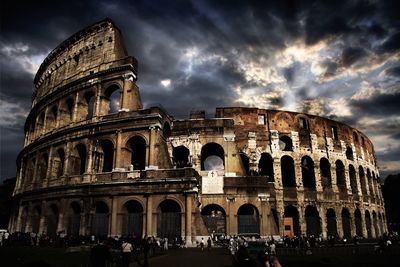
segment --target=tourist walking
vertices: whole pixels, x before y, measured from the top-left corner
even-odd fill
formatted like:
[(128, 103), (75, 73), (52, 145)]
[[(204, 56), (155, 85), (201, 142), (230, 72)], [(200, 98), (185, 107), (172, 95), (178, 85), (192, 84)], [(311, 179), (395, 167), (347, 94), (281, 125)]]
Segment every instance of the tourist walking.
[(123, 240), (122, 247), (122, 267), (129, 267), (129, 263), (131, 262), (131, 255), (133, 251), (133, 247), (131, 243), (126, 240)]

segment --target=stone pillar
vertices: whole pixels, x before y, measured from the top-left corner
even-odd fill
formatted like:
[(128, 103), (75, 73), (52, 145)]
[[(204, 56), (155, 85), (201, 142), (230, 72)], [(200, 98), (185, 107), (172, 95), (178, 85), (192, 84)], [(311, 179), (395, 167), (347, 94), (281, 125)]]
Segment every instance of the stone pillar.
[(80, 206), (82, 211), (80, 215), (81, 215), (80, 220), (80, 225), (79, 234), (84, 235), (88, 234), (87, 233), (87, 226), (88, 220), (87, 220), (90, 213), (90, 209), (88, 210), (86, 206), (85, 208), (85, 204), (82, 198), (80, 201)]
[(351, 184), (350, 183), (349, 170), (349, 166), (347, 163), (344, 167), (345, 171), (345, 183), (347, 191), (347, 194), (352, 194)]
[(356, 235), (356, 230), (355, 221), (354, 210), (350, 210), (349, 213), (350, 211), (350, 225), (351, 235), (352, 237)]
[(93, 113), (93, 117), (96, 117), (101, 115), (101, 111), (100, 113), (101, 107), (101, 86), (99, 84), (96, 86), (95, 95), (95, 100)]
[(186, 204), (185, 223), (185, 230), (186, 244), (189, 246), (191, 246), (192, 234), (191, 228), (192, 224), (192, 194), (188, 194), (190, 193), (186, 194)]
[(45, 180), (43, 184), (46, 184), (46, 186), (49, 186), (49, 180), (51, 179), (51, 175), (53, 166), (52, 167), (53, 159), (53, 146), (50, 146), (48, 154), (48, 158), (46, 174)]
[(301, 162), (296, 162), (295, 160), (294, 165), (295, 173), (296, 185), (298, 192), (300, 191), (304, 191), (303, 183), (302, 181), (302, 177)]
[(314, 163), (314, 171), (315, 175), (316, 189), (317, 192), (323, 192), (323, 190), (321, 178), (320, 165), (319, 161), (315, 162)]
[(301, 206), (298, 206), (299, 220), (300, 230), (301, 234), (306, 234), (307, 232), (307, 227), (305, 217), (305, 207)]
[(77, 117), (79, 104), (79, 92), (76, 92), (75, 97), (74, 106), (73, 111), (72, 122), (76, 122), (77, 121)]
[(331, 180), (332, 188), (333, 192), (337, 193), (339, 190), (337, 184), (337, 180), (336, 165), (334, 161), (333, 165), (330, 161), (331, 169), (330, 167), (331, 175)]
[(121, 106), (121, 110), (126, 111), (131, 111), (141, 109), (143, 108), (139, 92), (139, 90), (135, 83), (136, 78), (135, 74), (131, 73), (128, 73), (123, 76), (124, 80), (122, 92), (121, 102), (122, 102)]
[(365, 214), (365, 210), (364, 208), (360, 208), (361, 216), (361, 225), (363, 237), (366, 238), (368, 237), (367, 229), (366, 225)]
[(42, 127), (40, 135), (44, 135), (47, 131), (47, 119), (48, 111), (48, 107), (46, 107), (44, 113), (44, 118)]
[(152, 224), (153, 223), (152, 220), (153, 214), (152, 209), (153, 211), (152, 202), (152, 197), (149, 195), (147, 195), (146, 200), (147, 198), (146, 209), (146, 235), (149, 236), (156, 235), (153, 233)]
[(93, 154), (94, 146), (92, 141), (90, 139), (87, 146), (87, 160), (86, 173), (92, 173), (93, 169)]
[(155, 159), (157, 155), (156, 154), (156, 146), (158, 142), (157, 139), (157, 133), (159, 129), (159, 125), (151, 125), (149, 128), (150, 132), (149, 139), (148, 164), (146, 165), (150, 168), (157, 168), (156, 162)]
[(46, 219), (47, 212), (46, 205), (46, 201), (43, 200), (41, 206), (41, 215), (40, 219), (39, 228), (38, 234), (45, 233), (47, 234)]
[(343, 224), (341, 211), (338, 212), (337, 208), (336, 210), (335, 208), (336, 220), (337, 233), (340, 238), (343, 238), (344, 234), (343, 228)]
[[(260, 197), (259, 198), (261, 207), (260, 214), (261, 218), (260, 219), (261, 223), (260, 228), (260, 235), (262, 236), (266, 236), (267, 234), (272, 232), (271, 221), (272, 214), (271, 213), (267, 206), (268, 204), (268, 198)], [(268, 226), (270, 226), (270, 229), (268, 229)]]
[(322, 237), (323, 239), (327, 239), (327, 219), (326, 214), (323, 209), (322, 207), (318, 210), (320, 219), (321, 227)]
[(61, 102), (62, 104), (61, 100), (59, 100), (57, 106), (57, 115), (55, 124), (55, 128), (58, 128), (60, 125), (60, 123), (62, 115)]
[(234, 213), (233, 206), (232, 208), (234, 201), (235, 203), (235, 198), (233, 197), (229, 197), (228, 199), (227, 197), (228, 207), (228, 212), (227, 217), (228, 215), (227, 222), (227, 231), (229, 235), (237, 235), (238, 231), (237, 226), (237, 222), (236, 217)]
[(116, 198), (117, 197), (112, 197), (111, 200), (111, 208), (112, 206), (111, 213), (111, 219), (110, 232), (109, 232), (111, 236), (119, 235), (121, 233), (119, 232), (118, 231), (118, 202)]
[(37, 151), (35, 156), (36, 160), (35, 161), (33, 175), (32, 183), (35, 187), (37, 180), (37, 174), (38, 168), (39, 156), (39, 152)]
[(71, 142), (67, 141), (65, 148), (64, 163), (64, 168), (62, 176), (65, 176), (69, 174), (70, 173), (69, 168), (70, 168), (69, 159), (71, 155), (72, 150), (71, 146)]
[(64, 212), (60, 212), (59, 215), (58, 219), (57, 232), (60, 232), (65, 230), (64, 217)]
[(123, 169), (122, 154), (122, 132), (121, 130), (117, 130), (116, 133), (116, 142), (114, 164), (114, 170), (121, 170)]

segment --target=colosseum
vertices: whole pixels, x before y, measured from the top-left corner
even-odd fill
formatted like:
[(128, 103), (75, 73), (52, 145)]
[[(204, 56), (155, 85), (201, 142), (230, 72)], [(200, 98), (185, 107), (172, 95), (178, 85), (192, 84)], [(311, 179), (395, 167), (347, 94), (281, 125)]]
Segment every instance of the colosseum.
[(366, 238), (376, 238), (387, 230), (385, 214), (373, 144), (365, 134), (350, 126), (327, 118), (301, 113), (245, 107), (216, 107), (215, 118), (207, 118), (203, 111), (191, 112), (187, 119), (175, 119), (159, 106), (143, 108), (137, 84), (138, 61), (128, 54), (120, 31), (111, 20), (105, 19), (78, 32), (60, 44), (45, 58), (34, 79), (35, 89), (32, 100), (32, 107), (26, 120), (24, 147), (17, 158), (18, 172), (14, 197), (18, 204), (10, 222), (10, 231), (45, 233), (51, 237), (61, 233), (72, 235), (120, 236), (127, 235), (169, 237), (182, 236), (189, 245), (199, 237), (211, 235), (256, 235), (263, 236), (290, 235), (336, 235), (340, 237), (362, 236)]

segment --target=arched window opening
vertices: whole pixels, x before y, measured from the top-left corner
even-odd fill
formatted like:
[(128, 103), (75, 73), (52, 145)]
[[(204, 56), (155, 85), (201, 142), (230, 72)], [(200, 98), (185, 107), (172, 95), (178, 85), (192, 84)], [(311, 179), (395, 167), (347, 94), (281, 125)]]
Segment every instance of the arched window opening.
[(269, 182), (272, 182), (276, 179), (274, 179), (273, 160), (270, 154), (266, 153), (262, 153), (259, 162), (258, 166), (259, 174), (263, 176), (267, 176)]
[(102, 168), (102, 172), (111, 172), (113, 168), (114, 154), (114, 147), (113, 143), (109, 140), (101, 140), (100, 142), (101, 148), (103, 152), (103, 159)]
[(41, 215), (41, 208), (38, 206), (37, 206), (33, 208), (31, 219), (32, 233), (34, 233), (38, 234), (39, 232), (40, 223)]
[(72, 236), (76, 236), (75, 237), (79, 236), (80, 226), (81, 217), (81, 213), (82, 211), (79, 203), (75, 201), (70, 204), (68, 222), (67, 233)]
[(47, 216), (47, 235), (54, 241), (57, 236), (57, 229), (59, 217), (59, 213), (58, 209), (56, 205), (51, 205), (49, 208)]
[(364, 170), (362, 166), (359, 166), (359, 177), (361, 186), (361, 190), (363, 195), (367, 195), (367, 190), (365, 178), (365, 174)]
[(95, 96), (93, 92), (89, 92), (85, 94), (85, 98), (87, 106), (87, 114), (86, 119), (92, 119), (94, 115), (94, 108), (95, 100)]
[(85, 145), (81, 144), (79, 144), (75, 146), (75, 147), (71, 162), (72, 166), (71, 171), (73, 172), (70, 174), (75, 175), (81, 175), (85, 173), (86, 163), (86, 158), (87, 152), (86, 154), (86, 149)]
[(222, 146), (216, 143), (208, 143), (202, 147), (201, 154), (201, 170), (224, 170), (224, 162), (225, 154), (223, 149)]
[(37, 120), (36, 126), (37, 132), (40, 135), (42, 133), (44, 126), (45, 115), (43, 111), (39, 116)]
[(157, 226), (157, 236), (163, 238), (167, 237), (169, 241), (170, 240), (174, 240), (175, 237), (181, 236), (181, 209), (179, 205), (176, 201), (167, 199), (160, 203), (157, 210), (158, 211)]
[(307, 230), (307, 234), (308, 236), (313, 235), (317, 237), (321, 233), (321, 229), (320, 220), (319, 214), (315, 206), (307, 206), (305, 210), (305, 217)]
[(116, 85), (111, 85), (105, 92), (106, 99), (109, 101), (108, 111), (108, 115), (109, 114), (117, 113), (119, 111), (120, 107), (121, 96), (121, 92), (120, 88)]
[(355, 144), (358, 144), (358, 136), (356, 132), (353, 132), (353, 139)]
[(189, 167), (191, 166), (189, 159), (189, 155), (190, 153), (189, 149), (184, 146), (173, 147), (173, 158), (176, 168), (180, 168)]
[(209, 235), (226, 235), (226, 215), (225, 211), (221, 206), (214, 204), (210, 204), (202, 208), (201, 212), (202, 218), (207, 228)]
[(143, 222), (143, 208), (141, 204), (137, 201), (135, 200), (131, 200), (127, 202), (126, 202), (123, 207), (122, 222), (122, 234), (125, 236), (132, 236), (134, 235), (138, 237), (142, 236)]
[(342, 217), (343, 237), (348, 239), (351, 238), (351, 224), (350, 213), (347, 208), (343, 208), (342, 211), (341, 215)]
[(48, 166), (48, 155), (49, 154), (45, 153), (41, 155), (40, 160), (38, 166), (38, 180), (45, 179), (46, 179)]
[(345, 169), (343, 164), (342, 161), (338, 160), (337, 160), (335, 164), (336, 164), (336, 181), (338, 186), (344, 187), (346, 185), (345, 180)]
[(283, 187), (295, 187), (296, 185), (295, 172), (294, 163), (293, 159), (289, 156), (283, 156), (281, 159), (281, 167), (282, 181)]
[(328, 209), (326, 214), (327, 222), (327, 235), (330, 236), (336, 237), (337, 235), (336, 215), (336, 214), (334, 210), (335, 209), (329, 208), (331, 209)]
[(281, 151), (293, 151), (293, 147), (292, 140), (291, 138), (285, 135), (284, 135), (279, 138), (279, 146)]
[(284, 216), (284, 223), (285, 231), (284, 235), (289, 235), (287, 236), (292, 237), (295, 235), (300, 236), (301, 234), (300, 230), (299, 215), (297, 208), (291, 205), (285, 207)]
[(102, 201), (99, 201), (95, 203), (95, 212), (93, 216), (92, 225), (92, 234), (93, 234), (98, 237), (103, 237), (103, 238), (108, 236), (109, 228), (109, 209), (107, 205), (107, 204)]
[(251, 234), (258, 235), (260, 232), (260, 225), (259, 214), (258, 209), (254, 206), (250, 204), (244, 204), (239, 208), (237, 213), (238, 221), (238, 233), (241, 234)]
[(346, 151), (346, 157), (348, 160), (352, 160), (353, 162), (354, 158), (353, 151), (351, 147), (347, 146)]
[(242, 164), (244, 169), (245, 175), (250, 175), (250, 169), (249, 160), (248, 156), (244, 153), (240, 153), (240, 156)]
[(47, 129), (50, 130), (51, 130), (56, 127), (57, 118), (58, 114), (58, 108), (57, 106), (53, 106), (48, 114), (47, 119)]
[(331, 166), (329, 160), (325, 158), (321, 158), (320, 161), (320, 167), (321, 181), (323, 188), (330, 188), (332, 184), (331, 171)]
[(357, 194), (358, 192), (357, 184), (356, 179), (356, 172), (354, 166), (350, 164), (349, 167), (350, 184), (351, 185), (352, 193), (353, 194)]
[(145, 169), (146, 159), (146, 142), (143, 137), (138, 136), (136, 136), (131, 138), (128, 142), (129, 143), (129, 147), (131, 150), (131, 166), (132, 164), (134, 170), (143, 170)]
[(64, 174), (64, 170), (65, 154), (63, 149), (61, 148), (56, 151), (56, 155), (53, 160), (53, 165), (54, 167), (53, 174), (52, 176), (56, 178), (59, 177), (60, 177)]
[(370, 214), (368, 210), (366, 210), (365, 213), (365, 222), (367, 233), (367, 238), (372, 238), (372, 227), (371, 218)]
[(24, 232), (28, 231), (26, 229), (28, 221), (28, 207), (24, 207), (22, 211), (21, 217), (20, 232), (26, 233)]
[(28, 165), (27, 163), (25, 174), (27, 183), (28, 182), (32, 182), (34, 178), (34, 171), (36, 162), (36, 158), (31, 158), (33, 159), (28, 160)]
[(364, 236), (363, 235), (362, 228), (362, 222), (361, 213), (359, 209), (356, 209), (354, 214), (355, 224), (356, 235), (360, 237)]
[(73, 117), (74, 104), (74, 100), (70, 98), (66, 100), (67, 112), (69, 120), (72, 121)]
[(316, 186), (315, 176), (314, 169), (314, 163), (312, 159), (308, 156), (304, 156), (303, 158), (302, 156), (301, 162), (302, 176), (303, 186), (307, 188), (315, 188)]
[(169, 123), (167, 122), (165, 122), (163, 128), (163, 135), (165, 139), (166, 137), (166, 139), (170, 137), (171, 135), (171, 128)]

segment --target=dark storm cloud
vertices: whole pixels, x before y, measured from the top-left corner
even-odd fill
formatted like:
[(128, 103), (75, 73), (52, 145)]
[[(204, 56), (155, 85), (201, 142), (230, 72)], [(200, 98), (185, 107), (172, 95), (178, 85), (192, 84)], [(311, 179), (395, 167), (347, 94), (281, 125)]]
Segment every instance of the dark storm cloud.
[(400, 32), (397, 32), (391, 36), (378, 48), (378, 52), (382, 53), (391, 52), (395, 52), (395, 51), (400, 49)]
[(400, 66), (396, 66), (396, 67), (386, 69), (385, 72), (386, 75), (395, 76), (400, 76)]
[(393, 94), (384, 94), (376, 95), (368, 99), (356, 100), (352, 100), (350, 103), (354, 110), (354, 114), (361, 114), (375, 116), (384, 116), (394, 114), (400, 115), (399, 102), (400, 104), (400, 92)]
[(342, 60), (342, 64), (346, 67), (351, 65), (362, 58), (366, 56), (366, 54), (365, 50), (361, 48), (349, 47), (343, 50), (341, 60)]

